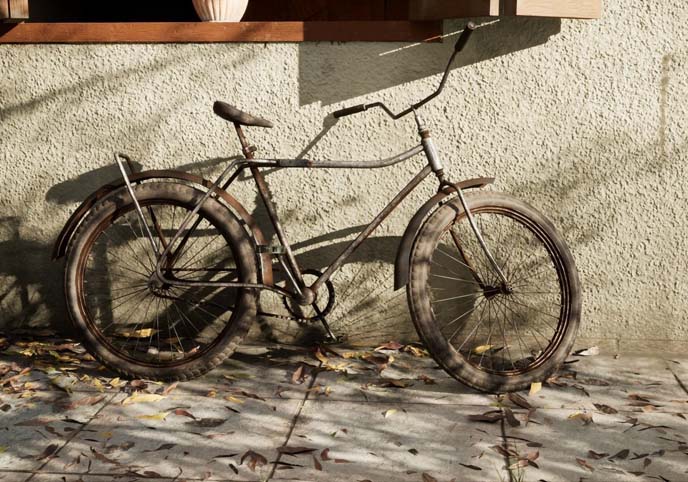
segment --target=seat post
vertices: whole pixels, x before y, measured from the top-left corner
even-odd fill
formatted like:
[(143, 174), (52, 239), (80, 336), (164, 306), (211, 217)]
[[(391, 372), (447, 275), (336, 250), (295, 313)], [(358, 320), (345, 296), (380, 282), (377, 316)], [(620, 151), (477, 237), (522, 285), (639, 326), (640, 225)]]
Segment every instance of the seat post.
[(246, 159), (253, 159), (254, 157), (255, 148), (249, 144), (243, 132), (242, 128), (240, 124), (235, 122), (234, 125), (242, 147), (242, 151)]

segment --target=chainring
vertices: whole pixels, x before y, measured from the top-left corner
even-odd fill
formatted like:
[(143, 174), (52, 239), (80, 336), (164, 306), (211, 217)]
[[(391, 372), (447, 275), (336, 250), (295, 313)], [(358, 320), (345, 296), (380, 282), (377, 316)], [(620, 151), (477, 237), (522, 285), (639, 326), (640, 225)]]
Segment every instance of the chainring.
[[(329, 279), (324, 283), (327, 290), (327, 304), (323, 309), (317, 304), (320, 296), (316, 299), (315, 303), (320, 311), (320, 314), (315, 313), (311, 315), (304, 314), (303, 309), (310, 309), (310, 311), (315, 311), (309, 306), (303, 307), (299, 305), (293, 300), (286, 296), (282, 297), (283, 303), (287, 310), (292, 315), (292, 319), (300, 323), (311, 323), (318, 322), (330, 313), (334, 307), (335, 303), (335, 289), (333, 284)], [(304, 276), (309, 275), (318, 278), (323, 274), (319, 271), (314, 269), (308, 269), (302, 272)], [(319, 294), (323, 294), (321, 289)]]

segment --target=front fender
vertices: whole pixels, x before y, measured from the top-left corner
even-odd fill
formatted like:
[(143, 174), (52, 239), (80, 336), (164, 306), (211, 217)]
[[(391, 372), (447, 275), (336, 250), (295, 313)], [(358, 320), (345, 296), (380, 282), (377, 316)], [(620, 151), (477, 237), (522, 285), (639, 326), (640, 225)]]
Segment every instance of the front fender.
[[(125, 187), (123, 178), (103, 186), (86, 198), (69, 219), (55, 242), (52, 256), (54, 261), (64, 257), (70, 242), (76, 230), (95, 204), (105, 197), (116, 191)], [(214, 183), (199, 176), (181, 171), (167, 170), (151, 170), (129, 175), (132, 183), (138, 183), (150, 180), (175, 180), (189, 182), (209, 189)], [(268, 245), (266, 239), (255, 220), (237, 200), (224, 190), (218, 190), (218, 196), (239, 216), (246, 226), (248, 233), (252, 238), (256, 246)], [(260, 254), (259, 262), (262, 278), (261, 282), (268, 285), (273, 284), (272, 261), (269, 253)]]
[[(395, 270), (394, 291), (399, 290), (408, 284), (411, 251), (416, 237), (423, 224), (431, 212), (433, 212), (442, 205), (445, 199), (456, 192), (450, 188), (445, 188), (436, 194), (421, 207), (414, 216), (407, 227), (398, 249), (395, 265)], [(475, 178), (457, 183), (456, 186), (462, 190), (477, 189), (482, 188), (495, 182), (495, 178)]]

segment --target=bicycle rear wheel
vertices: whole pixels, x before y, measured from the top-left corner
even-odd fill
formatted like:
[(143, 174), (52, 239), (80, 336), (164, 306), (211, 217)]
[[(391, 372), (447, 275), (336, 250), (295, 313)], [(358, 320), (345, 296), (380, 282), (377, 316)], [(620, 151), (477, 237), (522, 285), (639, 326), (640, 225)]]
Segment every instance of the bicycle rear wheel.
[[(65, 276), (66, 297), (71, 317), (91, 354), (107, 366), (125, 376), (168, 381), (189, 379), (200, 376), (230, 356), (246, 334), (256, 313), (256, 291), (247, 289), (203, 287), (180, 287), (160, 284), (154, 274), (156, 256), (129, 194), (123, 189), (100, 202), (83, 222), (70, 245)], [(184, 281), (218, 281), (255, 283), (257, 275), (254, 248), (236, 217), (216, 200), (211, 198), (206, 201), (184, 233), (186, 241), (171, 265), (166, 267), (166, 274)], [(194, 209), (205, 193), (190, 186), (176, 183), (150, 183), (136, 186), (134, 190), (159, 251), (171, 240), (185, 216)]]
[(549, 221), (532, 207), (507, 195), (489, 192), (467, 194), (469, 207), (490, 250), (506, 276), (508, 284), (503, 284), (481, 248), (458, 198), (452, 200), (433, 213), (425, 223), (416, 239), (412, 253), (410, 279), (407, 291), (412, 318), (420, 336), (435, 359), (448, 373), (471, 387), (487, 392), (509, 392), (528, 388), (532, 382), (544, 380), (558, 368), (572, 348), (579, 324), (581, 304), (580, 284), (573, 259), (563, 240)]

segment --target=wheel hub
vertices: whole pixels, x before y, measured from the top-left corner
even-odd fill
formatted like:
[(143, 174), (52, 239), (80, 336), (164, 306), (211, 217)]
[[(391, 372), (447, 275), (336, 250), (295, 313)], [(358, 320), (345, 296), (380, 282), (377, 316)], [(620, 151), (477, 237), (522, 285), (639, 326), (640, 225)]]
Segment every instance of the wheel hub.
[(151, 293), (157, 296), (163, 296), (167, 295), (171, 285), (170, 285), (159, 280), (155, 272), (150, 275), (147, 284), (148, 288)]
[(494, 286), (486, 286), (484, 290), (484, 295), (488, 301), (499, 295), (509, 295), (513, 293), (513, 289), (509, 286), (503, 283), (501, 285), (496, 287)]

